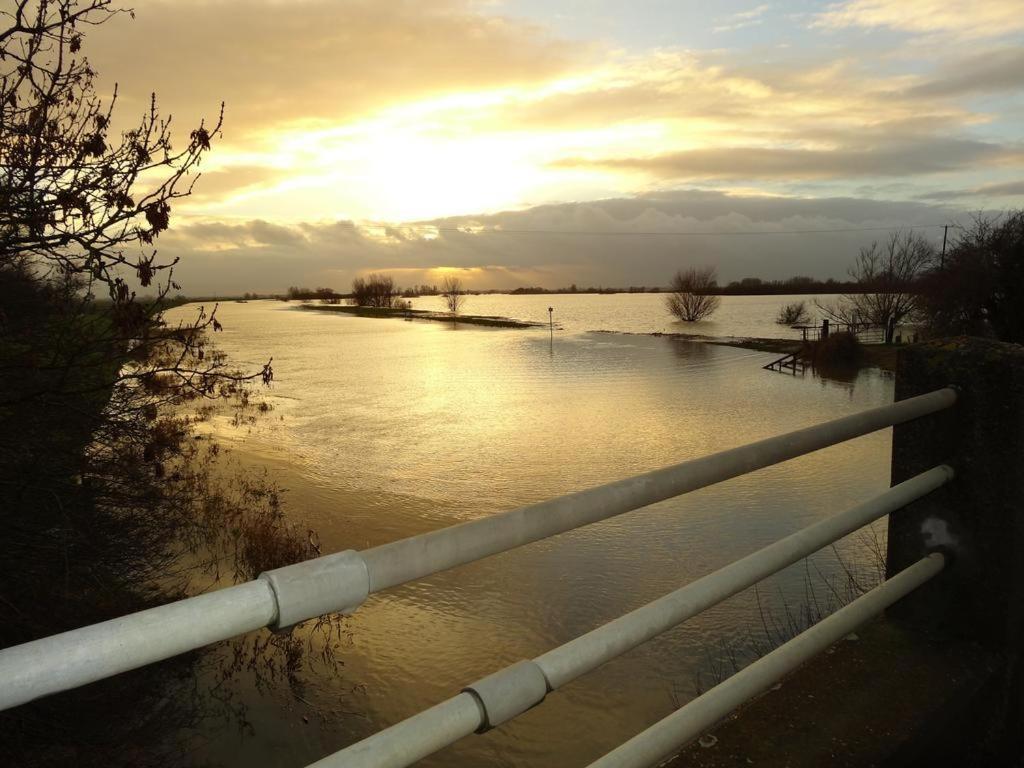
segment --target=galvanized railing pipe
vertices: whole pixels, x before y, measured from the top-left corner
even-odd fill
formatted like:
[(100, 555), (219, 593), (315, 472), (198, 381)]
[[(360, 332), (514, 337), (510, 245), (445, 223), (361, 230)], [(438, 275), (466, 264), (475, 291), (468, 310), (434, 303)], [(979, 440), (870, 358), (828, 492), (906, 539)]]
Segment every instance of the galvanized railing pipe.
[(667, 499), (952, 406), (956, 399), (955, 389), (947, 388), (555, 499), (382, 545), (360, 552), (344, 551), (267, 572), (257, 581), (0, 650), (0, 710), (168, 658), (173, 655), (269, 625), (283, 627), (324, 614), (355, 609), (372, 593)]
[(938, 574), (946, 564), (944, 554), (936, 552), (927, 556), (692, 701), (591, 764), (589, 768), (646, 768), (657, 765), (738, 707), (766, 690), (786, 675), (848, 634)]
[(52, 693), (70, 689), (133, 669), (271, 624), (275, 621), (277, 609), (274, 595), (268, 581), (256, 580), (250, 582), (19, 645), (0, 651), (0, 709), (6, 709)]
[(920, 474), (848, 510), (818, 522), (599, 627), (529, 661), (519, 661), (467, 687), (462, 693), (313, 764), (310, 768), (401, 768), (478, 730), (500, 725), (543, 701), (547, 693), (554, 690), (843, 537), (937, 489), (954, 477), (951, 469), (943, 465)]

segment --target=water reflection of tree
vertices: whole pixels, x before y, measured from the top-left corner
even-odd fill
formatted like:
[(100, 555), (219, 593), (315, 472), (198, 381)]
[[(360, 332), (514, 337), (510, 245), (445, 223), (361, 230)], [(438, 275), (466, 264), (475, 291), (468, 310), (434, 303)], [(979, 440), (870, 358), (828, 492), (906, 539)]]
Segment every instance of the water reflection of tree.
[(708, 344), (704, 342), (685, 339), (674, 337), (668, 337), (669, 344), (673, 352), (677, 357), (690, 363), (701, 363), (709, 361), (712, 353)]

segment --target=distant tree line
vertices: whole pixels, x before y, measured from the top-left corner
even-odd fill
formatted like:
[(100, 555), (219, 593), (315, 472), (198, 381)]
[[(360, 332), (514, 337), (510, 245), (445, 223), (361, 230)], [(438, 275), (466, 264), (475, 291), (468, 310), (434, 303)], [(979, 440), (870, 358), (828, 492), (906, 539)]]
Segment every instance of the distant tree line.
[[(802, 294), (856, 292), (863, 289), (855, 280), (839, 281), (832, 278), (821, 280), (804, 276), (796, 276), (783, 280), (767, 280), (749, 276), (720, 287), (717, 282), (700, 290), (713, 295), (757, 295)], [(536, 286), (522, 286), (512, 289), (463, 290), (463, 295), (488, 295), (492, 294), (529, 295), (652, 293), (672, 292), (672, 286), (645, 286), (612, 287), (598, 286), (578, 287), (575, 283), (565, 287), (547, 288)], [(309, 288), (293, 286), (288, 288), (284, 297), (291, 300), (358, 299), (372, 296), (380, 289), (369, 286), (373, 279), (393, 279), (385, 276), (372, 275), (365, 278), (357, 278), (350, 293), (341, 293), (329, 288)], [(412, 298), (444, 295), (443, 286), (423, 284), (400, 289), (392, 280), (392, 297)], [(246, 293), (243, 298), (259, 298), (256, 293)]]
[[(861, 248), (846, 281), (795, 276), (781, 281), (747, 277), (720, 287), (713, 267), (682, 269), (673, 278), (665, 296), (667, 309), (682, 321), (692, 322), (708, 317), (719, 307), (719, 295), (761, 295), (828, 294), (839, 298), (813, 302), (820, 315), (844, 326), (874, 325), (886, 328), (886, 342), (892, 342), (898, 325), (912, 324), (930, 336), (965, 334), (990, 336), (1017, 343), (1024, 341), (1024, 259), (1024, 211), (1017, 210), (998, 216), (979, 216), (967, 228), (961, 228), (952, 243), (943, 251), (921, 234), (912, 230), (892, 232), (886, 239)], [(314, 290), (290, 287), (288, 298), (336, 300), (350, 297), (356, 304), (373, 307), (395, 307), (401, 296), (441, 295), (453, 316), (459, 312), (467, 294), (460, 281), (399, 291), (390, 276), (372, 275), (354, 280), (352, 293), (344, 296), (324, 287)], [(566, 288), (519, 287), (509, 292), (513, 295), (594, 293), (660, 293), (666, 288), (634, 286), (627, 289), (598, 287), (580, 288), (574, 284)], [(813, 320), (806, 302), (797, 300), (780, 308), (775, 321), (787, 325), (808, 324)]]
[[(566, 287), (550, 289), (534, 286), (519, 287), (507, 292), (512, 295), (555, 294), (606, 294), (629, 293), (658, 293), (662, 291), (662, 287), (631, 286), (627, 288), (603, 287), (592, 287), (580, 288), (575, 284)], [(503, 291), (487, 291), (486, 293)]]
[[(319, 287), (314, 289), (295, 286), (290, 286), (286, 292), (286, 298), (293, 300), (313, 300), (317, 299), (330, 303), (337, 303), (343, 297), (330, 288)], [(247, 299), (249, 294), (244, 295)]]
[(832, 278), (821, 280), (807, 276), (794, 276), (784, 280), (765, 280), (754, 277), (747, 277), (731, 282), (724, 287), (714, 286), (712, 292), (722, 295), (757, 295), (830, 294), (859, 291), (860, 287), (856, 280), (838, 281)]

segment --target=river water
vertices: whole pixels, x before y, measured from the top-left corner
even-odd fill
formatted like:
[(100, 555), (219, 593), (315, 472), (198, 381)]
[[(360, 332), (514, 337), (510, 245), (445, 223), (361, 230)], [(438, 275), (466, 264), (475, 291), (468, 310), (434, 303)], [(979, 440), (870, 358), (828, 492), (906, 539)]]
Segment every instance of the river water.
[[(892, 401), (893, 378), (874, 369), (848, 383), (762, 371), (771, 354), (663, 337), (587, 332), (591, 329), (647, 331), (674, 330), (654, 312), (659, 296), (611, 296), (472, 297), (465, 311), (542, 320), (551, 304), (564, 330), (491, 328), (302, 311), (284, 302), (227, 303), (220, 308), (218, 344), (238, 365), (255, 366), (272, 355), (276, 381), (265, 397), (274, 410), (254, 428), (236, 428), (220, 417), (209, 426), (243, 463), (263, 467), (285, 488), (289, 515), (318, 531), (325, 550), (360, 549), (610, 481)], [(226, 765), (298, 768), (440, 701), (503, 665), (534, 656), (888, 486), (889, 430), (376, 595), (347, 620), (338, 671), (312, 668), (302, 673), (300, 703), (286, 691), (243, 690), (254, 733), (211, 732), (201, 754)], [(423, 762), (429, 766), (583, 766), (693, 697), (695, 679), (722, 657), (722, 642), (739, 643), (761, 630), (757, 599), (776, 611), (824, 593), (816, 572), (840, 573), (834, 554), (826, 552), (809, 565), (795, 565), (754, 592), (750, 590), (569, 685), (511, 724), (465, 740)], [(769, 335), (773, 314), (786, 297), (725, 297), (715, 333)], [(852, 537), (838, 546), (847, 563), (866, 558), (863, 540)]]
[[(724, 336), (799, 339), (800, 332), (774, 323), (780, 308), (788, 303), (803, 301), (813, 322), (820, 322), (821, 313), (815, 305), (815, 300), (827, 304), (839, 298), (835, 296), (723, 296), (721, 306), (710, 318), (694, 323), (683, 323), (675, 320), (665, 309), (666, 294), (563, 294), (511, 295), (507, 294), (469, 295), (462, 311), (466, 314), (494, 315), (542, 323), (549, 323), (548, 307), (553, 310), (551, 318), (562, 330), (575, 332), (605, 330), (632, 333), (682, 333), (716, 337)], [(445, 311), (442, 297), (425, 296), (411, 300), (414, 308), (438, 311)]]

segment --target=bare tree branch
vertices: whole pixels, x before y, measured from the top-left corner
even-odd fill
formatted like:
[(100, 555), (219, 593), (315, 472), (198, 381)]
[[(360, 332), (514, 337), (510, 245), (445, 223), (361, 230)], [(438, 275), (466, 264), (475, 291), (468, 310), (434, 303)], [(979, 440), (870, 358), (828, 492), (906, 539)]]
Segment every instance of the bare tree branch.
[(669, 311), (683, 322), (694, 322), (704, 319), (714, 313), (720, 305), (721, 298), (708, 292), (717, 288), (717, 272), (712, 266), (704, 268), (691, 268), (677, 272), (670, 285), (671, 292), (666, 298), (666, 305)]

